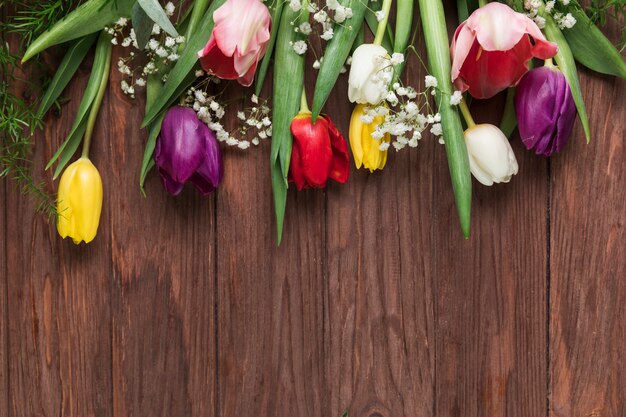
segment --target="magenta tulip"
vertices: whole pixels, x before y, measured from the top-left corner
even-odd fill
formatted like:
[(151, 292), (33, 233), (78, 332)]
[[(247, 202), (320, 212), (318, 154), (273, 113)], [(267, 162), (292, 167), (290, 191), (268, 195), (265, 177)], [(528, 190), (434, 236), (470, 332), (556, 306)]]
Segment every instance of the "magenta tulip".
[(198, 119), (196, 113), (190, 108), (177, 106), (171, 108), (167, 113), (163, 121), (162, 128), (156, 144), (154, 159), (166, 191), (173, 195), (179, 195), (187, 181), (193, 184), (203, 195), (207, 195), (216, 189), (223, 177), (223, 166), (220, 148), (214, 133), (202, 122)]
[(535, 23), (526, 16), (501, 3), (493, 2), (478, 9), (463, 23), (456, 30), (451, 47), (452, 61), (452, 80), (460, 91), (468, 91), (474, 98), (489, 98), (511, 86), (515, 86), (528, 70), (528, 61), (534, 57), (544, 59), (552, 58), (557, 52), (558, 48), (555, 43), (547, 41)]
[(515, 106), (520, 136), (527, 149), (532, 149), (539, 155), (549, 156), (556, 152), (560, 152), (567, 142), (571, 134), (576, 116), (576, 108), (570, 88), (563, 74), (556, 67), (544, 66), (528, 72), (522, 79), (517, 87), (515, 99)]
[(223, 79), (236, 80), (243, 86), (248, 86), (252, 83), (258, 62), (264, 56), (270, 37), (271, 17), (265, 4), (258, 0), (226, 0), (226, 2), (214, 12), (213, 17), (215, 22), (212, 34), (205, 48), (197, 53), (202, 66), (207, 72)]

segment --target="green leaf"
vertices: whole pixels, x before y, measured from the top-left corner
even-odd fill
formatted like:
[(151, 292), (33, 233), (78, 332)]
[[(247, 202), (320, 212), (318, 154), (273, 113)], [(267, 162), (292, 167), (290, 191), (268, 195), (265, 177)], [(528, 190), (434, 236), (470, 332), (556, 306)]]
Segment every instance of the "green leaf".
[(44, 116), (59, 97), (70, 81), (73, 77), (82, 62), (93, 44), (97, 36), (96, 34), (90, 34), (73, 42), (64, 57), (51, 82), (45, 94), (42, 99), (38, 112), (39, 118)]
[(276, 41), (276, 39), (281, 20), (282, 13), (285, 2), (280, 0), (275, 0), (274, 4), (271, 8), (271, 19), (273, 23), (270, 38), (266, 52), (266, 53), (261, 62), (261, 64), (257, 72), (255, 87), (255, 95), (260, 95), (273, 53)]
[(65, 167), (73, 157), (81, 143), (87, 127), (88, 121), (85, 117), (80, 123), (76, 130), (72, 132), (57, 151), (50, 162), (59, 159), (59, 162), (53, 174), (53, 179), (56, 179), (62, 172)]
[(626, 79), (626, 62), (620, 53), (606, 37), (587, 16), (582, 10), (575, 9), (570, 11), (577, 22), (572, 28), (563, 30), (563, 34), (569, 45), (575, 59), (585, 66), (595, 71), (605, 74), (617, 76)]
[(299, 55), (293, 50), (292, 43), (302, 39), (302, 35), (294, 31), (291, 22), (298, 26), (301, 22), (308, 21), (308, 11), (295, 12), (287, 6), (282, 14), (276, 45), (273, 84), (281, 88), (274, 88), (272, 117), (271, 168), (272, 185), (277, 226), (277, 245), (281, 244), (286, 202), (288, 183), (287, 179), (292, 148), (292, 138), (290, 130), (291, 121), (298, 113), (304, 78), (304, 70), (305, 60), (304, 55)]
[(178, 37), (178, 33), (173, 25), (170, 21), (163, 8), (157, 0), (137, 0), (137, 2), (145, 12), (150, 19), (164, 30), (171, 36)]
[(188, 40), (185, 48), (175, 66), (169, 74), (166, 82), (161, 91), (159, 96), (151, 106), (147, 110), (141, 128), (145, 127), (151, 123), (166, 107), (175, 101), (177, 97), (175, 94), (180, 94), (181, 89), (181, 85), (188, 81), (191, 77), (195, 78), (193, 71), (198, 60), (197, 56), (197, 52), (205, 46), (209, 39), (214, 25), (213, 18), (213, 12), (223, 4), (225, 0), (214, 0), (209, 8), (204, 15), (201, 22), (198, 26), (198, 30)]
[(517, 121), (516, 116), (514, 105), (515, 87), (508, 87), (507, 92), (505, 106), (499, 127), (502, 132), (509, 138), (514, 131), (517, 125)]
[(26, 62), (35, 55), (52, 46), (76, 39), (92, 33), (98, 32), (108, 25), (125, 16), (129, 17), (135, 0), (90, 0), (77, 8), (32, 42), (25, 53), (22, 62)]
[(458, 19), (459, 23), (460, 23), (468, 19), (469, 15), (479, 7), (478, 1), (474, 0), (457, 0), (457, 9)]
[(156, 141), (159, 135), (164, 117), (164, 114), (160, 115), (151, 126), (147, 142), (145, 148), (142, 163), (140, 177), (140, 188), (141, 192), (145, 195), (144, 185), (147, 175), (150, 171), (154, 165), (154, 161), (153, 156), (156, 145)]
[(74, 151), (75, 151), (83, 137), (87, 123), (87, 118), (92, 105), (98, 93), (102, 79), (103, 73), (107, 66), (108, 52), (111, 37), (107, 36), (99, 36), (91, 74), (77, 113), (74, 123), (67, 138), (57, 152), (47, 164), (46, 169), (50, 168), (57, 158), (63, 155), (67, 158), (61, 158), (54, 175), (55, 179), (68, 162), (73, 153), (67, 156), (66, 151), (67, 146), (71, 150), (75, 143)]
[(324, 59), (321, 64), (316, 82), (312, 111), (313, 120), (316, 119), (329, 96), (331, 91), (334, 86), (354, 42), (358, 34), (364, 19), (365, 13), (368, 7), (368, 0), (346, 0), (343, 5), (352, 8), (353, 14), (351, 18), (346, 20), (342, 25), (338, 25), (333, 37), (326, 47), (324, 53)]
[[(365, 21), (370, 30), (374, 34), (376, 34), (378, 27), (378, 21), (376, 17), (375, 12), (380, 11), (383, 1), (371, 2), (371, 8), (365, 12)], [(394, 42), (393, 35), (390, 25), (387, 25), (383, 39), (381, 45), (388, 51), (392, 51)]]
[(149, 41), (150, 37), (152, 33), (153, 26), (153, 22), (148, 16), (138, 3), (136, 3), (132, 10), (132, 23), (136, 38), (139, 49), (144, 50)]
[(471, 175), (469, 167), (469, 160), (460, 118), (456, 107), (451, 106), (449, 101), (453, 88), (451, 82), (451, 68), (448, 36), (442, 0), (419, 0), (419, 5), (430, 70), (431, 74), (437, 78), (439, 86), (435, 98), (440, 112), (446, 151), (461, 229), (465, 237), (469, 238), (470, 228), (471, 196)]
[[(413, 20), (413, 14), (414, 0), (397, 0), (395, 34), (393, 46), (393, 52), (405, 54), (410, 39)], [(399, 79), (406, 64), (406, 56), (405, 61), (402, 63), (394, 67), (394, 77), (392, 84)]]
[(548, 40), (555, 42), (558, 46), (558, 51), (555, 59), (558, 66), (564, 75), (569, 85), (585, 134), (588, 144), (590, 140), (590, 131), (588, 119), (577, 72), (575, 61), (569, 46), (565, 38), (551, 16), (547, 14), (545, 16), (546, 22), (544, 32)]

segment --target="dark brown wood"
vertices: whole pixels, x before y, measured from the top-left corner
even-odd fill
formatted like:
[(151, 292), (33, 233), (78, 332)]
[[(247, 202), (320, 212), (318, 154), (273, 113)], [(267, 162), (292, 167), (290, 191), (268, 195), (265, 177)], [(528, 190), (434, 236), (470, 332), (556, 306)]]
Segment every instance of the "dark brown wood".
[[(434, 195), (439, 197), (435, 205), (436, 214), (433, 223), (437, 240), (432, 255), (436, 280), (437, 384), (437, 416), (540, 416), (546, 413), (546, 283), (546, 206), (547, 200), (546, 161), (524, 150), (516, 136), (512, 141), (519, 165), (519, 172), (509, 184), (484, 187), (475, 181), (472, 220), (473, 231), (469, 240), (463, 240), (456, 223), (455, 213), (443, 151), (439, 149), (434, 162)], [(473, 107), (477, 123), (498, 121), (498, 112), (495, 102), (487, 108), (478, 104)]]
[[(626, 258), (624, 221), (626, 214), (623, 196), (626, 185), (625, 169), (626, 151), (624, 147), (626, 112), (626, 87), (625, 82), (587, 72), (583, 78), (583, 93), (589, 113), (592, 133), (591, 144), (585, 144), (581, 126), (577, 124), (568, 150), (553, 160), (551, 168), (550, 299), (550, 384), (551, 390), (550, 413), (555, 417), (583, 415), (614, 417), (626, 415), (626, 363), (623, 359), (626, 355), (626, 290), (624, 279), (626, 275)], [(615, 27), (609, 33), (613, 39), (619, 39), (619, 29)]]
[(106, 222), (102, 230), (111, 240), (110, 280), (112, 368), (113, 393), (112, 406), (114, 416), (211, 416), (215, 411), (215, 300), (215, 256), (214, 252), (215, 232), (214, 198), (201, 198), (191, 188), (184, 190), (180, 199), (173, 198), (164, 193), (157, 175), (150, 177), (147, 186), (147, 199), (139, 194), (138, 181), (145, 135), (138, 127), (143, 113), (144, 101), (126, 98), (118, 87), (122, 76), (114, 70), (104, 107), (110, 116), (99, 121), (109, 124), (108, 133), (94, 139), (101, 145), (94, 157), (104, 166), (106, 197)]
[[(6, 179), (0, 185), (0, 416), (168, 416), (338, 417), (346, 410), (351, 417), (448, 416), (478, 417), (591, 416), (623, 417), (626, 413), (625, 317), (626, 311), (624, 228), (624, 132), (626, 83), (580, 71), (593, 133), (592, 144), (585, 145), (579, 124), (566, 150), (550, 162), (525, 151), (517, 138), (512, 141), (521, 169), (509, 184), (487, 188), (475, 183), (471, 239), (463, 240), (458, 225), (443, 146), (427, 135), (416, 150), (391, 151), (386, 170), (372, 174), (353, 168), (347, 185), (330, 182), (326, 190), (289, 191), (283, 245), (276, 248), (269, 170), (269, 141), (247, 151), (224, 148), (225, 176), (219, 191), (205, 199), (189, 186), (178, 199), (166, 195), (155, 172), (147, 179), (147, 199), (140, 195), (137, 184), (146, 133), (139, 129), (144, 102), (121, 95), (119, 74), (113, 71), (94, 137), (92, 159), (102, 174), (105, 196), (99, 235), (92, 244), (78, 247), (59, 238), (54, 226)], [(85, 64), (67, 92), (70, 102), (46, 120), (45, 131), (34, 138), (35, 173), (55, 188), (43, 166), (69, 130), (90, 70)], [(325, 110), (346, 135), (352, 106), (346, 101), (344, 76)], [(478, 122), (498, 120), (498, 101), (489, 105), (477, 103), (472, 108)], [(422, 81), (425, 73), (413, 58), (406, 69), (412, 84)], [(227, 94), (237, 98), (242, 90), (233, 87)], [(306, 82), (311, 96), (313, 79)]]

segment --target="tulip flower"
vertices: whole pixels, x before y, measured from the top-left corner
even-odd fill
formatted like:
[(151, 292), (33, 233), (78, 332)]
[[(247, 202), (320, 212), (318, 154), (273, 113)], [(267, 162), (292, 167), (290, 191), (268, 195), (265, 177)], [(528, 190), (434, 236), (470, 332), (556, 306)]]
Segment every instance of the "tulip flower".
[(61, 177), (58, 192), (58, 198), (57, 209), (58, 213), (57, 226), (58, 233), (62, 238), (71, 237), (74, 243), (78, 245), (82, 241), (89, 243), (95, 238), (99, 224), (103, 197), (102, 181), (98, 171), (87, 157), (82, 157), (68, 166)]
[(352, 56), (352, 62), (350, 67), (348, 97), (351, 102), (355, 103), (377, 105), (385, 98), (388, 93), (387, 87), (393, 76), (393, 68), (391, 64), (387, 50), (380, 45), (374, 44), (361, 44), (354, 52)]
[(490, 186), (496, 183), (505, 183), (509, 182), (512, 176), (518, 172), (518, 164), (512, 149), (508, 140), (502, 131), (495, 126), (490, 124), (481, 124), (471, 126), (465, 131), (464, 136), (469, 156), (470, 170), (473, 175), (478, 181), (484, 185)]
[(207, 195), (216, 189), (222, 179), (223, 171), (221, 152), (214, 133), (208, 128), (206, 124), (198, 120), (196, 113), (190, 108), (177, 106), (170, 109), (165, 116), (156, 145), (154, 158), (165, 190), (173, 195), (179, 195), (187, 181), (191, 182), (203, 195)]
[(505, 4), (494, 2), (479, 8), (457, 28), (451, 45), (452, 63), (452, 80), (460, 91), (468, 91), (475, 98), (489, 98), (511, 86), (515, 86), (528, 70), (528, 61), (533, 58), (548, 59), (556, 55), (558, 48), (555, 43), (547, 41), (535, 23), (525, 15), (516, 12)]
[(550, 64), (528, 72), (522, 79), (518, 85), (515, 98), (515, 106), (520, 136), (527, 149), (534, 149), (538, 155), (550, 156), (555, 152), (559, 152), (567, 142), (572, 131), (577, 112), (570, 88), (564, 76), (559, 69)]
[(386, 163), (387, 157), (387, 150), (381, 150), (379, 145), (383, 142), (390, 143), (390, 133), (386, 133), (379, 139), (375, 139), (372, 135), (378, 126), (384, 122), (384, 116), (375, 116), (370, 123), (365, 123), (362, 119), (365, 114), (365, 106), (362, 104), (357, 104), (353, 111), (350, 122), (349, 138), (354, 160), (357, 168), (363, 166), (372, 172), (378, 169), (383, 169)]
[(292, 120), (290, 129), (293, 137), (293, 143), (289, 173), (289, 181), (295, 182), (297, 189), (301, 190), (305, 188), (324, 188), (329, 177), (340, 183), (345, 183), (349, 175), (349, 157), (345, 140), (329, 117), (321, 114), (313, 125), (312, 116), (309, 111), (302, 111)]
[(198, 52), (201, 65), (208, 72), (222, 79), (237, 80), (242, 86), (249, 86), (253, 81), (258, 62), (264, 55), (270, 39), (271, 18), (267, 7), (259, 0), (228, 0), (213, 13), (214, 27), (210, 38), (204, 49)]

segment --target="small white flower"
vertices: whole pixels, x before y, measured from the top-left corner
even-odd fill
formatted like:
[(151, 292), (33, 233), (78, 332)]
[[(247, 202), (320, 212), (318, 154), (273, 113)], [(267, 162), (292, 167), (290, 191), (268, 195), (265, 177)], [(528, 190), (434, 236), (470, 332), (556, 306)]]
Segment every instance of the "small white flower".
[(175, 61), (179, 59), (179, 55), (174, 53), (172, 54), (171, 54), (166, 58), (170, 61)]
[(142, 87), (146, 85), (146, 83), (145, 79), (141, 78), (138, 78), (135, 82), (136, 85)]
[(462, 97), (462, 92), (458, 90), (456, 90), (451, 96), (450, 101), (450, 105), (455, 106), (460, 104), (462, 100), (463, 96)]
[(303, 35), (308, 36), (310, 33), (311, 35), (312, 30), (311, 26), (309, 22), (304, 22), (299, 25), (299, 30)]
[(195, 71), (195, 76), (197, 77), (201, 77), (205, 75), (203, 74), (205, 74), (203, 70), (200, 69)]
[(295, 12), (301, 11), (302, 5), (300, 1), (300, 0), (290, 0), (289, 7)]
[(397, 52), (392, 54), (391, 59), (390, 61), (391, 65), (396, 65), (400, 64), (404, 62), (404, 55), (401, 53), (397, 53)]
[(319, 69), (321, 65), (319, 60), (315, 60), (312, 66), (313, 66), (314, 69)]
[(551, 12), (555, 5), (555, 0), (551, 0), (546, 2), (544, 11), (547, 13)]
[(431, 133), (435, 136), (441, 136), (443, 133), (442, 129), (442, 125), (440, 123), (437, 123), (433, 124), (430, 130)]
[(111, 44), (116, 45), (118, 44), (118, 42), (117, 38), (112, 38), (111, 40)]
[(173, 47), (176, 43), (176, 40), (173, 38), (169, 36), (167, 36), (165, 40), (165, 46), (169, 48)]
[(438, 86), (438, 82), (436, 78), (435, 77), (431, 75), (427, 75), (426, 77), (425, 75), (425, 87), (428, 88), (435, 88)]
[(124, 27), (127, 25), (128, 21), (128, 19), (124, 17), (120, 17), (115, 24), (119, 26)]
[(248, 149), (250, 145), (250, 142), (246, 141), (248, 140), (244, 140), (239, 142), (238, 147), (243, 150)]
[(294, 51), (299, 55), (303, 55), (307, 50), (307, 45), (305, 41), (301, 40), (294, 42), (293, 47)]
[(323, 10), (319, 10), (321, 11), (316, 12), (313, 17), (314, 20), (320, 23), (325, 23), (328, 17), (327, 13)]
[(158, 47), (155, 52), (159, 57), (164, 57), (168, 56), (168, 52), (165, 48), (161, 47)]
[(255, 104), (258, 104), (258, 96), (255, 94), (254, 93), (251, 97), (251, 102)]
[(377, 11), (375, 14), (377, 21), (380, 22), (385, 18), (385, 12), (381, 10), (382, 11)]
[(155, 24), (154, 23), (152, 30), (152, 34), (155, 35), (159, 35), (161, 33), (161, 29), (159, 25)]
[(379, 150), (385, 152), (383, 151), (387, 151), (391, 143), (383, 141), (379, 144)]
[(320, 37), (325, 40), (328, 41), (333, 38), (334, 33), (332, 28), (329, 28), (329, 29), (323, 32), (323, 33)]
[(158, 41), (154, 39), (150, 39), (148, 43), (148, 48), (151, 50), (156, 50), (158, 47), (159, 49), (159, 43)]

